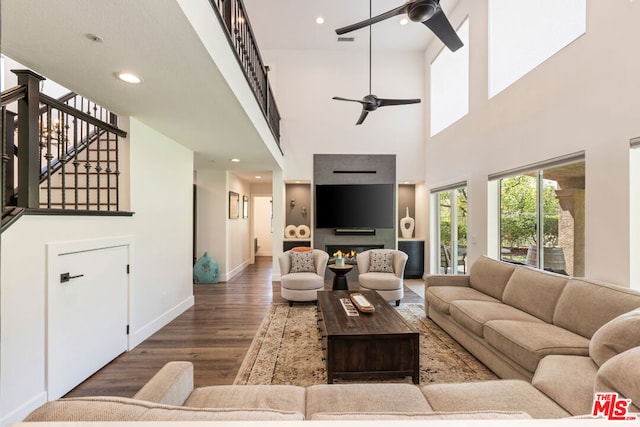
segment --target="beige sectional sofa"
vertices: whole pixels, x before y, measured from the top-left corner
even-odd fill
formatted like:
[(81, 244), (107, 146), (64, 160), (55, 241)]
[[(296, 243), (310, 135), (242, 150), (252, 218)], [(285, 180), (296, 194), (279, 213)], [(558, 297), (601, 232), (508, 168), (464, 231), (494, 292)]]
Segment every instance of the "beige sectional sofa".
[(472, 266), (468, 276), (427, 276), (424, 304), (428, 315), (503, 379), (468, 383), (418, 385), (403, 383), (326, 384), (303, 387), (280, 385), (257, 386), (253, 385), (203, 387), (193, 389), (193, 365), (189, 362), (169, 362), (132, 398), (96, 397), (62, 399), (47, 403), (31, 413), (24, 421), (185, 421), (380, 420), (565, 418), (575, 416), (589, 419), (595, 392), (614, 392), (632, 401), (628, 408), (632, 413), (640, 410), (640, 293), (628, 289), (581, 279), (573, 279), (483, 257)]

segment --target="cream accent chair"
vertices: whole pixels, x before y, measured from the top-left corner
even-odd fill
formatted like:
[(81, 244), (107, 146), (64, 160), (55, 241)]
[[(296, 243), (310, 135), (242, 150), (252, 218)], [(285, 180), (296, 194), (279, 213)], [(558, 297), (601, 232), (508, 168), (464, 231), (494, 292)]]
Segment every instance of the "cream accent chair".
[(391, 301), (395, 300), (396, 306), (400, 306), (400, 300), (404, 297), (403, 280), (405, 267), (408, 257), (407, 253), (397, 250), (392, 250), (393, 254), (393, 273), (389, 272), (370, 272), (370, 254), (376, 252), (386, 252), (391, 251), (388, 249), (371, 249), (357, 254), (356, 258), (359, 274), (358, 278), (361, 290), (375, 290), (387, 301)]
[(291, 251), (287, 251), (279, 255), (279, 261), (281, 276), (281, 294), (284, 299), (288, 300), (290, 307), (295, 302), (317, 301), (317, 290), (324, 290), (325, 281), (324, 277), (329, 255), (324, 251), (317, 249), (313, 249), (313, 253), (315, 272), (290, 272), (292, 264), (291, 257)]

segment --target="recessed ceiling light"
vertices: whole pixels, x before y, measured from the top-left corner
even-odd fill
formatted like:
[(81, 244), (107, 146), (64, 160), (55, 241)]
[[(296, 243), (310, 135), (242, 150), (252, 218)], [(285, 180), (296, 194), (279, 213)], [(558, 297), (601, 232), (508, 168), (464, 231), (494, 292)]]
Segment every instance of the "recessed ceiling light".
[(400, 25), (407, 25), (409, 21), (407, 18), (403, 18), (399, 21)]
[(103, 39), (99, 36), (95, 34), (91, 33), (87, 33), (86, 36), (88, 39), (94, 42), (98, 42), (98, 43), (103, 41)]
[(125, 72), (120, 72), (122, 73), (116, 73), (116, 77), (121, 80), (128, 83), (133, 84), (138, 84), (142, 82), (142, 79), (138, 76), (134, 74)]
[(239, 160), (241, 159), (236, 158), (232, 158), (231, 161), (232, 162), (236, 163), (241, 161)]
[(324, 22), (324, 18), (322, 16), (318, 16), (315, 21), (318, 24), (323, 24)]
[(258, 175), (254, 177), (257, 179), (262, 179), (262, 177)]

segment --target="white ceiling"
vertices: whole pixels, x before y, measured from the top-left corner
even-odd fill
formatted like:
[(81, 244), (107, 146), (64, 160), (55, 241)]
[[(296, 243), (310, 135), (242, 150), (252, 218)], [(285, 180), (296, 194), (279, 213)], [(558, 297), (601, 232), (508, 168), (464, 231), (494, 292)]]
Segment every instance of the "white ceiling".
[[(334, 49), (348, 45), (356, 49), (368, 48), (369, 29), (365, 28), (346, 34), (357, 39), (352, 43), (338, 42), (335, 29), (361, 21), (369, 17), (369, 0), (244, 0), (252, 26), (261, 49)], [(372, 25), (372, 49), (389, 50), (424, 50), (434, 37), (425, 25), (414, 23), (399, 25), (400, 19), (407, 15), (401, 15)], [(371, 0), (372, 15), (375, 16), (402, 5), (403, 0)], [(442, 6), (446, 14), (455, 4), (457, 0), (442, 0)], [(315, 24), (315, 19), (321, 15), (325, 21), (322, 25)]]
[[(235, 171), (249, 181), (257, 174), (270, 179), (269, 173), (277, 164), (183, 13), (176, 0), (115, 0), (103, 1), (69, 0), (46, 1), (38, 0), (2, 0), (2, 52), (26, 66), (122, 115), (133, 116), (169, 137), (179, 141), (195, 152), (196, 168), (211, 168)], [(260, 49), (337, 49), (335, 29), (369, 17), (369, 2), (365, 0), (244, 0)], [(400, 27), (398, 17), (373, 25), (373, 49), (411, 50), (424, 49), (434, 36), (423, 24), (410, 23)], [(127, 85), (115, 79), (114, 72), (131, 69), (141, 75), (145, 82), (138, 86)], [(372, 0), (374, 15), (401, 5), (401, 0)], [(352, 45), (355, 50), (368, 48), (368, 29), (350, 33), (357, 38)], [(455, 0), (442, 0), (445, 13), (455, 4)], [(95, 34), (102, 38), (101, 42), (92, 42), (86, 34)], [(326, 19), (323, 25), (316, 24), (315, 19), (320, 14)], [(242, 163), (231, 163), (230, 159), (236, 157), (242, 159)]]

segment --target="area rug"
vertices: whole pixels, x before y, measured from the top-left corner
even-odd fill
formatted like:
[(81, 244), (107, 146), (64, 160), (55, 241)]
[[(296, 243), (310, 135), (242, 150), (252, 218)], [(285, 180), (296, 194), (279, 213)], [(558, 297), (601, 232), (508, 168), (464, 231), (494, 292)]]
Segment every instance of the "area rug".
[[(260, 328), (255, 337), (233, 384), (285, 384), (303, 386), (326, 383), (326, 375), (316, 323), (316, 307), (312, 305), (304, 305), (272, 304)], [(437, 383), (464, 382), (497, 379), (497, 377), (426, 316), (423, 305), (406, 303), (396, 308), (401, 315), (420, 332), (420, 384)], [(410, 378), (398, 380), (410, 382)]]

